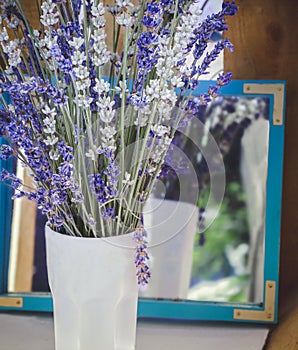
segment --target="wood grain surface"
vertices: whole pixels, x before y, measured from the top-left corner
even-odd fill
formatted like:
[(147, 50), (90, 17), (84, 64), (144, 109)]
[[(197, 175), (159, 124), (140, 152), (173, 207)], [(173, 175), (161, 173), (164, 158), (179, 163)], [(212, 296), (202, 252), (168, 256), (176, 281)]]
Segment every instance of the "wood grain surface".
[(39, 16), (36, 3), (37, 4), (36, 0), (20, 0), (20, 2), (24, 11), (32, 26), (33, 27), (37, 29), (39, 28), (39, 24), (40, 24), (39, 20)]
[(233, 72), (235, 79), (281, 79), (286, 80), (287, 87), (286, 110), (285, 141), (284, 168), (283, 198), (280, 277), (280, 293), (281, 301), (286, 298), (287, 293), (294, 288), (298, 287), (298, 277), (297, 273), (298, 261), (298, 160), (297, 154), (298, 150), (298, 82), (298, 51), (297, 47), (298, 33), (297, 25), (298, 17), (298, 4), (296, 0), (287, 0), (283, 1), (269, 0), (258, 1), (254, 0), (239, 0), (239, 13), (228, 21), (230, 28), (228, 35), (236, 47), (234, 54), (226, 53), (225, 58), (225, 69)]
[(230, 28), (228, 34), (235, 46), (234, 54), (226, 53), (225, 58), (225, 69), (233, 72), (235, 79), (279, 79), (286, 80), (287, 87), (285, 137), (284, 170), (282, 213), (281, 244), (280, 271), (280, 293), (279, 302), (280, 324), (272, 333), (267, 345), (266, 350), (298, 350), (298, 344), (298, 303), (293, 301), (298, 293), (298, 160), (298, 34), (298, 0), (264, 0), (260, 1), (254, 0), (238, 0), (239, 12), (236, 16), (228, 20)]

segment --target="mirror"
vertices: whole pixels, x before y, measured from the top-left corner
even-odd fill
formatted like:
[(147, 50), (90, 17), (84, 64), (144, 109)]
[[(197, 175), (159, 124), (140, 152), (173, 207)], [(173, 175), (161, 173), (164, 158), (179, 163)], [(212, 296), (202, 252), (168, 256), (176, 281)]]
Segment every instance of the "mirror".
[[(251, 82), (235, 81), (222, 90), (222, 95), (207, 106), (203, 106), (191, 120), (190, 126), (182, 128), (175, 138), (167, 166), (168, 176), (157, 181), (154, 194), (148, 201), (144, 211), (144, 218), (149, 236), (149, 250), (152, 277), (149, 285), (140, 291), (139, 314), (146, 317), (229, 320), (249, 320), (276, 322), (276, 284), (278, 280), (279, 230), (280, 220), (280, 209), (283, 139), (283, 114), (284, 82)], [(21, 296), (24, 309), (51, 310), (51, 303), (47, 281), (43, 232), (45, 219), (38, 211), (34, 203), (22, 198), (14, 201), (10, 222), (9, 207), (3, 206), (4, 201), (10, 205), (9, 194), (1, 184), (1, 214), (9, 224), (2, 234), (2, 248), (6, 261), (2, 262), (3, 280), (2, 293)], [(11, 164), (22, 178), (30, 185), (30, 180), (25, 169), (16, 164)], [(268, 281), (274, 282), (274, 293), (268, 297)], [(253, 318), (246, 312), (257, 312), (257, 318)], [(202, 90), (212, 82), (201, 82)], [(269, 307), (273, 308), (272, 317), (268, 319)], [(269, 305), (265, 304), (271, 297), (274, 302)], [(240, 310), (235, 311), (235, 305), (241, 305)], [(200, 88), (193, 93), (200, 95)]]
[(171, 149), (170, 161), (175, 157), (176, 170), (169, 164), (168, 175), (155, 187), (155, 198), (151, 198), (145, 210), (144, 220), (148, 227), (151, 243), (149, 250), (152, 262), (151, 267), (152, 276), (148, 287), (139, 294), (146, 297), (235, 302), (261, 302), (263, 290), (265, 209), (268, 156), (269, 126), (269, 97), (222, 96), (217, 98), (207, 106), (203, 106), (187, 128), (176, 135), (173, 143), (178, 150)]

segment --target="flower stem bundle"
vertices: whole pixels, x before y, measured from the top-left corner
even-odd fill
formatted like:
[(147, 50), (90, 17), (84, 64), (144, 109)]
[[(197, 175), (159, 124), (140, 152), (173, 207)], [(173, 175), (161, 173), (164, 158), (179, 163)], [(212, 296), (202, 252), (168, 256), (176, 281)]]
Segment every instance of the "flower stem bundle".
[[(192, 98), (192, 91), (197, 88), (201, 76), (207, 72), (210, 65), (224, 48), (233, 49), (229, 39), (222, 39), (211, 52), (206, 52), (209, 39), (214, 32), (220, 32), (227, 29), (225, 17), (236, 14), (237, 8), (234, 2), (224, 2), (221, 11), (202, 20), (200, 10), (196, 2), (183, 0), (140, 0), (137, 4), (126, 0), (117, 0), (108, 6), (97, 0), (46, 0), (38, 3), (40, 16), (40, 28), (32, 28), (24, 13), (19, 0), (1, 0), (0, 52), (3, 63), (0, 73), (1, 106), (0, 111), (0, 135), (6, 138), (9, 144), (0, 147), (0, 156), (5, 159), (14, 155), (29, 170), (34, 180), (34, 188), (27, 188), (19, 178), (3, 169), (0, 175), (0, 180), (15, 188), (14, 198), (24, 196), (35, 201), (43, 213), (47, 215), (51, 228), (65, 234), (89, 237), (102, 237), (124, 234), (137, 230), (143, 232), (142, 209), (155, 181), (162, 173), (165, 156), (184, 115), (196, 113), (197, 108), (219, 94), (219, 89), (230, 81), (231, 73), (219, 75), (216, 84), (198, 98)], [(111, 48), (106, 41), (106, 36), (112, 34)], [(137, 241), (143, 243), (144, 235), (137, 234)], [(194, 57), (191, 62), (186, 61), (189, 56)], [(108, 27), (106, 23), (113, 23), (113, 28)]]

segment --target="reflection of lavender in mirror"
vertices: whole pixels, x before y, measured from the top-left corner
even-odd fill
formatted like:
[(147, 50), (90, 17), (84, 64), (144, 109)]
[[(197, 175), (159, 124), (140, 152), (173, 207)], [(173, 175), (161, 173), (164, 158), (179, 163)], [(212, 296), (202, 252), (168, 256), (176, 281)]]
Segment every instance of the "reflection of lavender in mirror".
[[(201, 106), (192, 118), (198, 119), (204, 126), (204, 133), (197, 136), (202, 138), (200, 144), (203, 149), (206, 144), (210, 133), (217, 142), (220, 150), (223, 156), (227, 156), (236, 138), (241, 138), (246, 128), (255, 120), (261, 118), (268, 119), (268, 100), (264, 98), (221, 97), (216, 99), (207, 106), (205, 105)], [(161, 178), (166, 185), (166, 199), (179, 199), (175, 197), (179, 194), (179, 186), (176, 186), (177, 175), (182, 174), (187, 174), (188, 169), (185, 160), (177, 159), (177, 157), (173, 157), (173, 145), (181, 149), (187, 156), (196, 171), (201, 190), (205, 186), (208, 181), (206, 162), (199, 147), (192, 142), (185, 133), (177, 131), (167, 155), (167, 161), (162, 173)]]
[[(210, 179), (208, 166), (204, 153), (206, 146), (210, 137), (213, 137), (217, 143), (225, 163), (227, 178), (231, 176), (231, 168), (235, 168), (235, 164), (239, 165), (240, 149), (237, 145), (240, 141), (246, 129), (258, 119), (268, 119), (269, 100), (265, 98), (255, 97), (219, 96), (207, 105), (203, 105), (198, 108), (195, 114), (186, 116), (186, 119), (191, 118), (199, 121), (203, 126), (198, 128), (198, 123), (191, 123), (191, 126), (187, 129), (189, 133), (177, 131), (167, 155), (166, 160), (166, 165), (163, 169), (160, 179), (164, 184), (164, 192), (155, 191), (155, 196), (173, 200), (179, 200), (180, 194), (179, 176), (187, 176), (188, 170), (188, 165), (192, 164), (196, 173), (197, 179), (191, 179), (198, 182), (199, 186), (199, 193), (207, 189), (209, 184)], [(203, 207), (201, 207), (201, 213), (198, 224), (200, 228), (201, 235), (199, 240), (200, 244), (204, 244), (205, 238), (202, 233), (203, 229), (205, 212)], [(173, 155), (174, 147), (178, 147), (187, 158), (187, 162), (183, 159)], [(189, 136), (196, 134), (198, 141), (196, 145)], [(212, 161), (212, 155), (208, 154), (208, 162)], [(234, 175), (240, 171), (236, 169), (233, 176), (239, 177), (241, 175)]]

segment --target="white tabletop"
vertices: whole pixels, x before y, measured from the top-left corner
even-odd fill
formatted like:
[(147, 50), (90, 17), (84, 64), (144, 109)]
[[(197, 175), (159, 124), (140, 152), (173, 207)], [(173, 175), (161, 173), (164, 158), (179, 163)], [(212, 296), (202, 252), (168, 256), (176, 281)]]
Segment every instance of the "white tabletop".
[[(260, 350), (262, 349), (268, 334), (268, 327), (243, 324), (219, 323), (185, 322), (149, 320), (138, 320), (136, 350), (223, 350)], [(0, 313), (0, 350), (54, 350), (54, 343), (53, 320), (50, 314), (7, 313)]]

